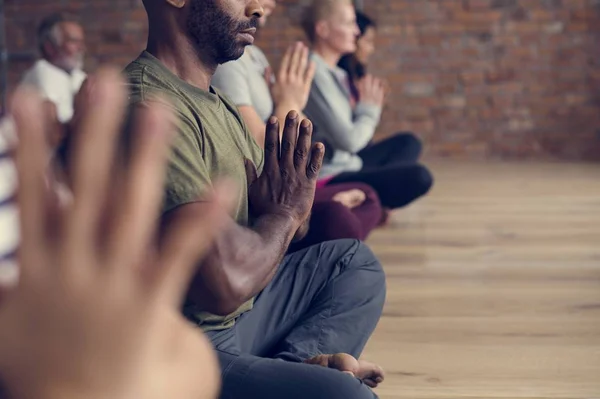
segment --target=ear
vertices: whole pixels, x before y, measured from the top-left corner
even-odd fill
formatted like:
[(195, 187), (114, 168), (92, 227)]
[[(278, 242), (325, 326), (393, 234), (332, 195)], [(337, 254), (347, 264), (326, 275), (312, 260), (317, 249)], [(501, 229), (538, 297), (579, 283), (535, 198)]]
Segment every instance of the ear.
[(329, 36), (330, 32), (329, 25), (327, 21), (322, 20), (318, 22), (317, 22), (315, 26), (315, 36), (318, 38), (326, 38)]
[(186, 4), (186, 0), (166, 0), (167, 3), (172, 6), (179, 9), (183, 8)]

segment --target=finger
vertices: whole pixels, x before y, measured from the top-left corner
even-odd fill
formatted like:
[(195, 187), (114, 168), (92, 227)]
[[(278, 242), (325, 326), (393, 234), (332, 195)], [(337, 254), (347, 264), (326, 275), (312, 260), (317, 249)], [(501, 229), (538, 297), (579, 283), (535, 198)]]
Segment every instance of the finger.
[(305, 171), (307, 164), (311, 148), (313, 125), (307, 118), (300, 123), (300, 129), (297, 142), (296, 147), (294, 154), (294, 165), (297, 171)]
[(282, 137), (281, 148), (280, 167), (285, 167), (292, 168), (294, 164), (293, 160), (296, 147), (298, 133), (299, 117), (298, 113), (295, 111), (290, 111), (287, 115)]
[(312, 180), (312, 179), (316, 180), (317, 179), (322, 166), (325, 150), (323, 143), (315, 143), (312, 148), (311, 153), (311, 157), (307, 169), (306, 173), (308, 178)]
[(295, 78), (302, 76), (301, 67), (304, 50), (304, 46), (301, 42), (297, 42), (294, 46), (294, 48), (291, 59), (290, 64), (289, 76)]
[(269, 120), (266, 126), (264, 153), (264, 170), (269, 173), (273, 171), (279, 171), (280, 145), (280, 128), (278, 119), (273, 115)]
[[(38, 251), (43, 249), (45, 239), (44, 234), (47, 216), (46, 200), (47, 196), (46, 181), (47, 149), (45, 143), (44, 130), (43, 105), (41, 99), (33, 91), (25, 90), (17, 90), (12, 102), (12, 114), (19, 142), (16, 148), (15, 159), (16, 163), (18, 184), (17, 191), (17, 201), (20, 212), (21, 246), (21, 253), (26, 255), (32, 251)], [(23, 265), (32, 266), (27, 262), (23, 262)]]
[(179, 307), (197, 267), (206, 251), (212, 244), (215, 237), (226, 224), (228, 217), (228, 213), (238, 195), (235, 186), (230, 183), (225, 182), (215, 185), (215, 192), (211, 201), (195, 208), (192, 214), (186, 214), (184, 218), (177, 219), (169, 226), (165, 234), (166, 240), (162, 248), (159, 265), (154, 270), (155, 274), (152, 278), (159, 293), (158, 297), (166, 303)]
[(314, 61), (310, 61), (305, 71), (305, 75), (304, 78), (306, 86), (310, 89), (311, 86), (316, 72), (316, 64)]
[(305, 79), (307, 71), (307, 69), (309, 65), (309, 50), (307, 46), (300, 42), (300, 46), (301, 50), (299, 64), (297, 72), (296, 72), (299, 79)]
[(295, 47), (292, 46), (288, 47), (282, 59), (279, 71), (278, 79), (281, 83), (287, 81), (292, 54), (293, 48)]
[(136, 116), (135, 133), (133, 139), (133, 147), (131, 153), (131, 161), (127, 166), (127, 170), (123, 167), (118, 170), (117, 174), (126, 176), (116, 190), (121, 193), (119, 197), (119, 204), (115, 204), (116, 211), (108, 233), (107, 254), (108, 259), (107, 264), (117, 265), (138, 266), (141, 258), (147, 251), (151, 239), (156, 229), (163, 193), (163, 186), (166, 170), (166, 165), (170, 148), (168, 144), (173, 135), (172, 113), (165, 106), (155, 103), (144, 108), (140, 108)]
[(253, 182), (257, 180), (258, 176), (256, 168), (254, 164), (251, 160), (247, 159), (245, 159), (244, 164), (246, 172), (247, 180), (247, 185), (250, 186)]
[[(100, 218), (108, 189), (110, 173), (113, 162), (116, 144), (116, 140), (125, 110), (126, 97), (123, 81), (118, 71), (110, 69), (103, 69), (93, 78), (89, 88), (90, 92), (89, 97), (84, 103), (79, 128), (74, 134), (74, 147), (72, 165), (74, 206), (68, 221), (67, 231), (72, 240), (88, 245), (93, 242), (91, 238), (98, 227)], [(70, 247), (79, 247), (76, 243)]]

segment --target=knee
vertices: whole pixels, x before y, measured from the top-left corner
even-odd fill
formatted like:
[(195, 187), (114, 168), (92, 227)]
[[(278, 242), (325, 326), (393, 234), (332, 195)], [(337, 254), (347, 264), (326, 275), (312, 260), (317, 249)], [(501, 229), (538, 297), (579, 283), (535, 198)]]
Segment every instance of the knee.
[(400, 148), (405, 150), (409, 149), (411, 153), (420, 155), (423, 147), (422, 142), (416, 135), (410, 132), (399, 132), (394, 136), (394, 140), (397, 144), (396, 145)]
[(354, 239), (359, 240), (363, 239), (362, 227), (357, 219), (348, 208), (340, 203), (334, 201), (330, 201), (313, 208), (313, 214), (314, 224), (311, 220), (311, 228), (320, 229), (319, 235), (323, 241), (328, 241), (344, 239)]
[(356, 289), (370, 296), (370, 301), (377, 307), (382, 309), (385, 302), (386, 292), (386, 276), (382, 264), (366, 243), (358, 242), (353, 256), (348, 266), (352, 268), (359, 269), (361, 273), (360, 281), (356, 281)]
[(434, 179), (430, 171), (426, 167), (421, 165), (416, 165), (417, 170), (415, 174), (419, 189), (419, 193), (421, 196), (427, 194), (430, 190), (434, 183)]

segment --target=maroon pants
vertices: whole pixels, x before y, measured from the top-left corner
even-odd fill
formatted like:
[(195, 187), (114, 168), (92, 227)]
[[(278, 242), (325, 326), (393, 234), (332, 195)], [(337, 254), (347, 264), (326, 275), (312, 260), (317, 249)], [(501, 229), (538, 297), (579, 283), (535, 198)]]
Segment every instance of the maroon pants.
[[(293, 252), (327, 241), (342, 239), (352, 239), (365, 240), (369, 234), (382, 220), (383, 213), (380, 201), (374, 189), (364, 183), (342, 183), (328, 185), (317, 189), (310, 222), (310, 226), (307, 236), (302, 240), (291, 245), (288, 252)], [(347, 191), (358, 188), (366, 194), (366, 199), (360, 206), (350, 209), (332, 199), (339, 192)]]

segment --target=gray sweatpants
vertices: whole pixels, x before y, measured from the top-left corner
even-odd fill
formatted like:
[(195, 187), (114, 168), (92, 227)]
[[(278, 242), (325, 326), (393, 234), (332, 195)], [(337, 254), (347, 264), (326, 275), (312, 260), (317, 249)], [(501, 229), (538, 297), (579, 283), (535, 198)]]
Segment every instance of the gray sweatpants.
[(380, 317), (385, 299), (385, 277), (381, 265), (367, 246), (355, 240), (338, 240), (317, 245), (285, 257), (274, 279), (257, 298), (253, 309), (240, 317), (231, 329), (207, 333), (217, 350), (223, 377), (222, 399), (373, 399), (377, 396), (359, 380), (339, 371), (301, 363), (306, 359), (322, 354), (349, 353), (358, 359)]

